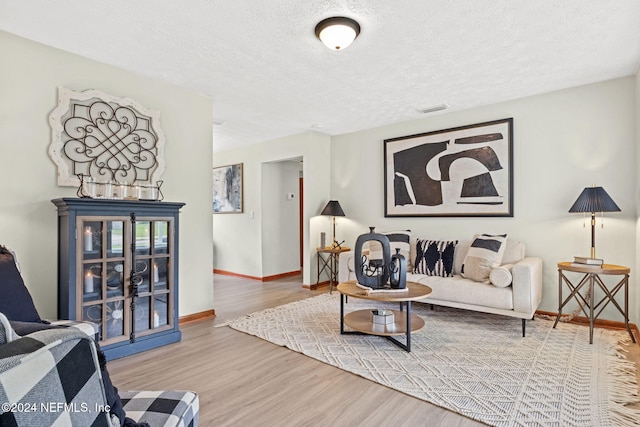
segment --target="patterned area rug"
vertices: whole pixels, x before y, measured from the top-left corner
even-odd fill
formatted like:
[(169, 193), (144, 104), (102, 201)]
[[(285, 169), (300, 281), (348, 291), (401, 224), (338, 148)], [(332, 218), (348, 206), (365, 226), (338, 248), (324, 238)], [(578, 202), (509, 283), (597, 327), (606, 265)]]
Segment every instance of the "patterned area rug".
[[(640, 410), (624, 406), (639, 401), (634, 364), (621, 357), (619, 345), (629, 334), (598, 329), (594, 330), (594, 343), (590, 346), (587, 327), (561, 323), (553, 330), (551, 321), (539, 319), (527, 322), (527, 337), (521, 338), (521, 319), (439, 307), (431, 311), (426, 304), (412, 304), (413, 313), (425, 318), (426, 327), (412, 335), (412, 353), (407, 353), (383, 337), (363, 335), (341, 335), (339, 329), (339, 298), (337, 294), (325, 294), (255, 313), (226, 323), (232, 328), (261, 338), (407, 394), (482, 422), (496, 426), (629, 426), (640, 423)], [(379, 307), (398, 307), (350, 298), (344, 312)]]

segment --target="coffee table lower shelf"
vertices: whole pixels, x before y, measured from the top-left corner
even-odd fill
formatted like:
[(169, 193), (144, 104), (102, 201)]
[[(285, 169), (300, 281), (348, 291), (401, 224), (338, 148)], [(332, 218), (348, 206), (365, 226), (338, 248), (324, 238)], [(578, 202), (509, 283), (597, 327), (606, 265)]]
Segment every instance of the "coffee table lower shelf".
[[(372, 310), (359, 310), (345, 314), (342, 318), (341, 334), (364, 334), (382, 336), (388, 339), (406, 351), (410, 351), (411, 345), (411, 333), (422, 329), (425, 325), (425, 321), (420, 317), (410, 313), (410, 301), (406, 311), (392, 310), (394, 316), (394, 323), (388, 325), (374, 324), (372, 320)], [(399, 335), (405, 335), (406, 339), (406, 344), (394, 338)], [(348, 326), (352, 330), (344, 331), (344, 325)], [(409, 323), (409, 328), (406, 327)]]

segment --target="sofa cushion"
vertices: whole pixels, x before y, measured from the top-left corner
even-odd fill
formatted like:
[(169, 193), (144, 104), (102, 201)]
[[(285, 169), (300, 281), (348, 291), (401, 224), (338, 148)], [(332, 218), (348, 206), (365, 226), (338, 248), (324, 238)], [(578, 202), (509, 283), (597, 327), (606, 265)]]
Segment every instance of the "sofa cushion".
[(507, 310), (514, 310), (512, 287), (500, 288), (494, 286), (490, 284), (481, 283), (456, 275), (446, 278), (435, 276), (430, 276), (415, 274), (407, 274), (407, 280), (429, 286), (432, 290), (432, 294), (421, 302), (429, 303), (429, 300), (440, 301), (446, 301)]
[(506, 245), (507, 235), (496, 235), (482, 234), (475, 236), (465, 257), (461, 273), (463, 277), (480, 282), (488, 282), (491, 269), (497, 267), (501, 264)]
[(25, 286), (21, 275), (17, 267), (12, 254), (4, 247), (0, 245), (0, 312), (4, 313), (9, 320), (29, 322), (41, 322), (41, 318), (38, 314), (33, 302), (31, 295)]
[(511, 285), (512, 281), (512, 275), (511, 270), (514, 264), (504, 264), (500, 266), (492, 269), (490, 273), (489, 279), (492, 285), (499, 287), (506, 287)]
[(427, 240), (418, 239), (416, 243), (416, 256), (414, 266), (414, 272), (431, 276), (449, 277), (453, 276), (454, 253), (458, 240), (449, 241)]

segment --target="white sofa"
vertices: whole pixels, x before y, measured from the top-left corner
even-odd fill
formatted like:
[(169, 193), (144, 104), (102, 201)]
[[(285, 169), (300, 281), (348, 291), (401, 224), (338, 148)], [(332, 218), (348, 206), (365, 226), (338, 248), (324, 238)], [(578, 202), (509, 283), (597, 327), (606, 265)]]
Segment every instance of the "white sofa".
[[(472, 240), (460, 240), (455, 248), (454, 254), (453, 277), (431, 276), (413, 273), (413, 262), (416, 256), (416, 238), (411, 238), (411, 252), (407, 276), (407, 281), (417, 282), (431, 287), (433, 293), (422, 302), (429, 304), (452, 307), (513, 317), (522, 319), (522, 333), (525, 337), (526, 319), (531, 319), (540, 303), (542, 288), (542, 260), (538, 257), (526, 257), (524, 243), (508, 239), (501, 265), (514, 265), (510, 268), (512, 279), (511, 285), (504, 287), (497, 287), (490, 283), (478, 282), (463, 278), (460, 274), (465, 256), (471, 244)], [(355, 251), (341, 253), (339, 259), (339, 283), (356, 279), (354, 260)]]

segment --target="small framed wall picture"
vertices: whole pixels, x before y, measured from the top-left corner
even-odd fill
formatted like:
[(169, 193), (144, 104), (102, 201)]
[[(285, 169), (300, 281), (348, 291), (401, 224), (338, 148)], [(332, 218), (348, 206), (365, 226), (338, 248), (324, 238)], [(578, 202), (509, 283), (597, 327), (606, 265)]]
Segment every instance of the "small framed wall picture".
[(213, 168), (213, 214), (234, 213), (243, 213), (243, 163), (238, 164), (216, 167)]

